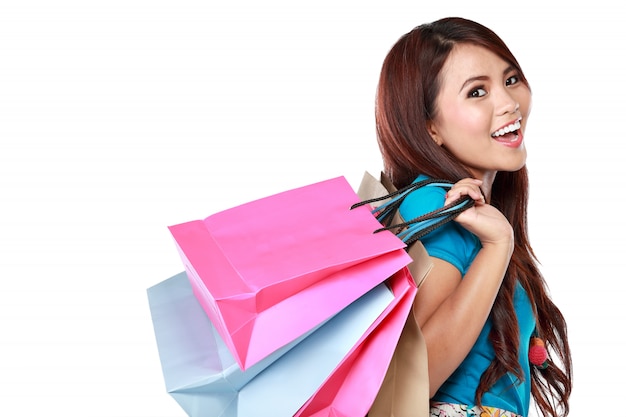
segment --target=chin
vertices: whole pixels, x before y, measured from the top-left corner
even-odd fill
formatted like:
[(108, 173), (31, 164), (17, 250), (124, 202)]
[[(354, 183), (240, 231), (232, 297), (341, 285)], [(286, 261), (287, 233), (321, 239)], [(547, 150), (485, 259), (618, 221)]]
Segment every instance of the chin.
[(527, 155), (526, 149), (523, 147), (519, 149), (519, 154), (514, 157), (510, 159), (510, 163), (507, 163), (508, 167), (502, 171), (514, 172), (519, 170), (526, 165)]

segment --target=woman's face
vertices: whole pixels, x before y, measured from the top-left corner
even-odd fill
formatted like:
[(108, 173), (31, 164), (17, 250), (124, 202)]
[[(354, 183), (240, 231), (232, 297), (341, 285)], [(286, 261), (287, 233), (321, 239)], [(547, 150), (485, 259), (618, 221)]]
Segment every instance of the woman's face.
[(458, 44), (453, 49), (440, 73), (441, 87), (436, 103), (437, 112), (435, 117), (429, 124), (430, 135), (439, 145), (443, 146), (463, 163), (476, 178), (483, 179), (487, 176), (493, 176), (498, 171), (516, 171), (524, 166), (526, 159), (526, 151), (523, 141), (523, 134), (531, 107), (531, 94), (529, 88), (520, 80), (519, 73), (505, 61), (487, 49), (469, 44)]

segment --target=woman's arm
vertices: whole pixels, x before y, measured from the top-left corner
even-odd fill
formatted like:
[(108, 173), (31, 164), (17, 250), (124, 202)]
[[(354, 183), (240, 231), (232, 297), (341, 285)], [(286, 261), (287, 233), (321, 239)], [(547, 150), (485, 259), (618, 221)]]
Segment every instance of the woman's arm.
[(504, 216), (495, 208), (485, 203), (478, 187), (480, 183), (475, 180), (463, 180), (455, 185), (446, 198), (447, 204), (465, 194), (471, 195), (475, 200), (475, 206), (467, 210), (457, 217), (456, 221), (480, 239), (482, 247), (462, 279), (459, 270), (448, 262), (433, 257), (434, 267), (418, 292), (414, 307), (414, 313), (424, 335), (428, 349), (430, 392), (431, 397), (459, 365), (466, 356), (475, 342), (488, 317), (496, 297), (513, 252), (514, 238), (512, 228)]

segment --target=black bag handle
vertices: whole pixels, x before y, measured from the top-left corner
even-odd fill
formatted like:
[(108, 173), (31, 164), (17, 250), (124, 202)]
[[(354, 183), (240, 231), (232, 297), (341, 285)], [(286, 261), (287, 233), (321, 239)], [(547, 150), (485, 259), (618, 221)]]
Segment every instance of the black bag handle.
[(401, 204), (410, 193), (427, 185), (437, 186), (449, 189), (454, 183), (447, 180), (428, 178), (411, 184), (382, 196), (361, 201), (352, 205), (350, 209), (388, 199), (390, 200), (371, 211), (381, 223), (383, 227), (374, 231), (376, 233), (386, 230), (392, 231), (402, 239), (407, 246), (457, 217), (460, 213), (473, 206), (475, 202), (470, 196), (466, 195), (440, 208), (405, 222), (393, 224), (393, 219)]

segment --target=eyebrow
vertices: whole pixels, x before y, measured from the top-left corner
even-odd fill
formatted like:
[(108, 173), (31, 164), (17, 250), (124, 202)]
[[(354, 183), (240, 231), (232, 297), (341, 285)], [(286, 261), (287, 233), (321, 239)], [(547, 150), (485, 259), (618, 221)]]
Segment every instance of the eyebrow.
[[(486, 80), (490, 77), (486, 76), (474, 76), (476, 77), (471, 77), (466, 80), (461, 87), (459, 91), (459, 93), (469, 84), (476, 81), (481, 81)], [(502, 73), (503, 76), (510, 72), (511, 71), (516, 69), (513, 65), (508, 65)]]

